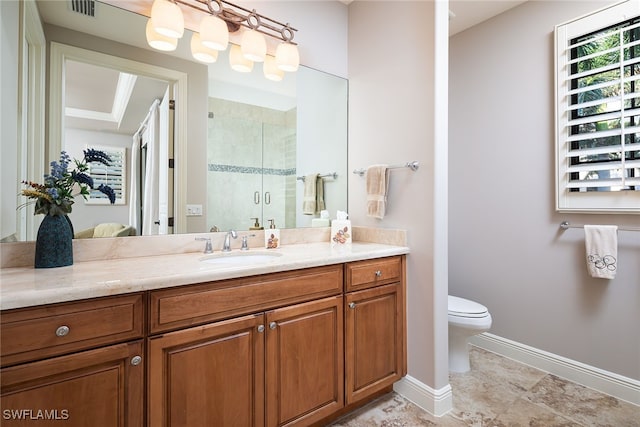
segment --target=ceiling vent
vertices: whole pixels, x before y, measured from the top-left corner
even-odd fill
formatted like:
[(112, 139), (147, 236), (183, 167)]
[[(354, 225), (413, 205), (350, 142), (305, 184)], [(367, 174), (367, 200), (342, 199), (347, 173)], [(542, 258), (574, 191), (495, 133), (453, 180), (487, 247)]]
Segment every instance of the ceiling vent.
[(71, 10), (78, 13), (82, 14), (86, 16), (95, 17), (95, 0), (70, 0)]

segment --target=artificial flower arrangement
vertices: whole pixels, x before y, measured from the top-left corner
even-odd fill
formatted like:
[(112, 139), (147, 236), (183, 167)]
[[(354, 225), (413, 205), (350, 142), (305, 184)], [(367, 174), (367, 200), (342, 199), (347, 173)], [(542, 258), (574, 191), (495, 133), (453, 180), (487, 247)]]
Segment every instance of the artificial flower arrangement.
[[(95, 189), (106, 195), (111, 204), (115, 203), (116, 196), (114, 190), (109, 186), (102, 184), (94, 188), (94, 179), (87, 173), (90, 162), (98, 162), (110, 167), (111, 158), (102, 151), (91, 149), (86, 149), (82, 160), (73, 159), (75, 170), (69, 170), (72, 159), (65, 151), (61, 151), (60, 162), (51, 161), (51, 173), (44, 176), (44, 183), (40, 184), (29, 181), (21, 181), (30, 188), (22, 189), (22, 194), (30, 199), (35, 199), (35, 214), (43, 214), (53, 216), (71, 214), (75, 196), (80, 193), (86, 201), (91, 190)], [(76, 183), (79, 188), (79, 193), (73, 194)]]

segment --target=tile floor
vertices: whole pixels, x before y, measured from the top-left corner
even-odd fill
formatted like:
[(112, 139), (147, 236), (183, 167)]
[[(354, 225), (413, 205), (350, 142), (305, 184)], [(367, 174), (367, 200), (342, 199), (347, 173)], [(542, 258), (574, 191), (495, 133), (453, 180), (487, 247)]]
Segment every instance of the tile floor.
[(331, 427), (410, 427), (431, 426), (454, 427), (470, 426), (477, 427), (625, 427), (640, 427), (640, 407), (546, 373), (476, 347), (472, 346), (470, 353), (472, 370), (465, 374), (450, 374), (450, 382), (453, 392), (453, 411), (437, 419), (397, 394), (390, 393), (335, 422)]

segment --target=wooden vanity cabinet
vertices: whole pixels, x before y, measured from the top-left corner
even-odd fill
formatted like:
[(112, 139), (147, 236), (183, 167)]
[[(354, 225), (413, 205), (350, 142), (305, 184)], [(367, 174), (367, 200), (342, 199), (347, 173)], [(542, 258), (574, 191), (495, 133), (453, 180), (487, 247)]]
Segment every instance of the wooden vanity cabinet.
[(49, 425), (42, 417), (58, 417), (60, 425), (110, 427), (130, 426), (168, 427), (231, 426), (269, 427), (325, 425), (330, 420), (391, 389), (393, 383), (406, 374), (405, 256), (390, 257), (176, 287), (140, 293), (5, 311), (0, 319), (2, 340), (0, 380), (3, 426)]
[(347, 277), (346, 290), (359, 289), (345, 294), (345, 392), (347, 405), (360, 401), (390, 386), (406, 374), (406, 329), (404, 257), (405, 256), (355, 262), (346, 265)]
[(3, 426), (33, 426), (58, 424), (73, 427), (95, 426), (100, 427), (141, 426), (144, 422), (144, 323), (143, 294), (129, 295), (7, 311), (2, 313), (2, 368), (0, 372), (0, 405)]
[(333, 414), (344, 406), (343, 300), (341, 295), (266, 312), (266, 322), (268, 326), (266, 336), (266, 423), (267, 427), (286, 426), (308, 426)]
[(343, 377), (342, 296), (335, 296), (256, 314), (163, 334), (149, 339), (149, 425), (173, 427), (217, 426), (304, 426), (328, 416), (343, 406)]

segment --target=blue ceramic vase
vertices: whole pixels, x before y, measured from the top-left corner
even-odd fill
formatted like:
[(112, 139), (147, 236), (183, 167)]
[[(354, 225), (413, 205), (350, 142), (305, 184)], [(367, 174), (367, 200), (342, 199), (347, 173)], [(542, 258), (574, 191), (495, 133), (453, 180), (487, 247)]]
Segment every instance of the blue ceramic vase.
[(66, 215), (45, 215), (38, 230), (36, 242), (35, 257), (35, 268), (50, 268), (68, 266), (73, 264), (73, 249), (72, 245), (73, 233), (73, 229), (69, 219)]

